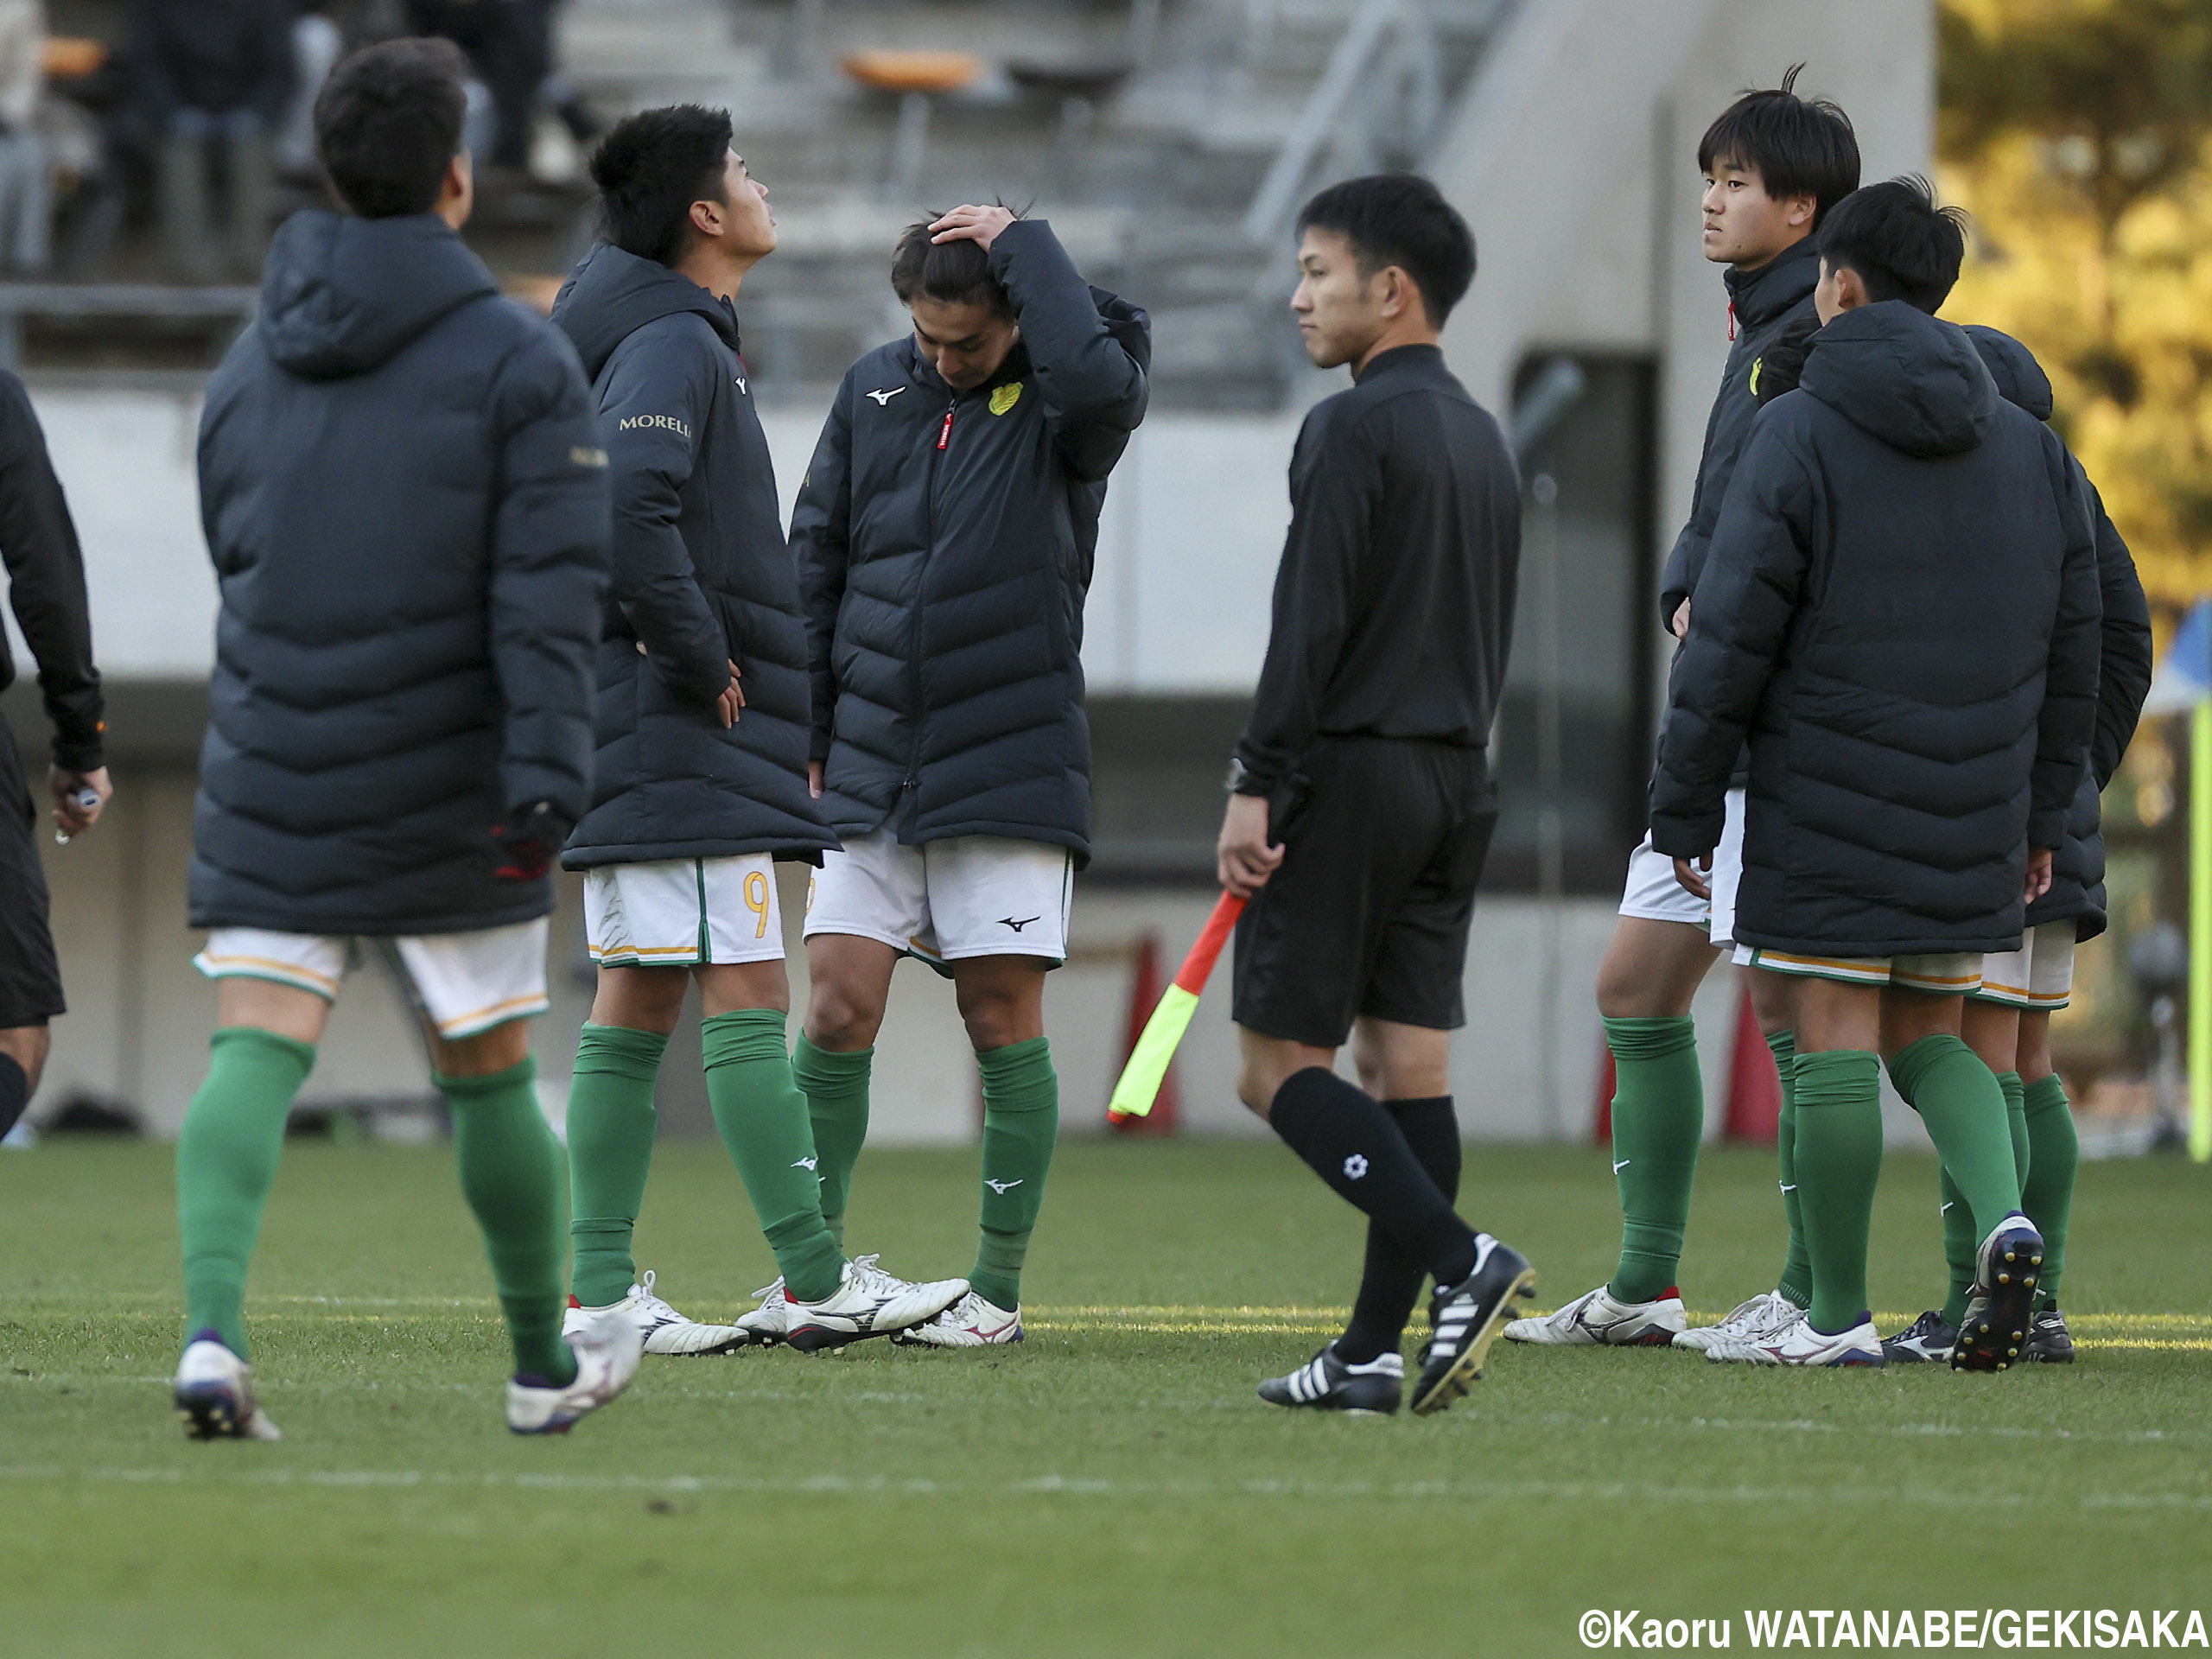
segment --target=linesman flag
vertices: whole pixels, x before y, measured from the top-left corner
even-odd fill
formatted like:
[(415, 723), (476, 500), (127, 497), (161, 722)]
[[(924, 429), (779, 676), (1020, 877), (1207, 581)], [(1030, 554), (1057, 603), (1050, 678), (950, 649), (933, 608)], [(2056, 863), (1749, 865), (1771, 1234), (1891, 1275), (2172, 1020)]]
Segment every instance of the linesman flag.
[(1148, 1115), (1214, 966), (1244, 906), (1245, 899), (1224, 893), (1171, 984), (1167, 987), (1137, 1041), (1109, 1103), (1109, 1120), (1116, 1123)]

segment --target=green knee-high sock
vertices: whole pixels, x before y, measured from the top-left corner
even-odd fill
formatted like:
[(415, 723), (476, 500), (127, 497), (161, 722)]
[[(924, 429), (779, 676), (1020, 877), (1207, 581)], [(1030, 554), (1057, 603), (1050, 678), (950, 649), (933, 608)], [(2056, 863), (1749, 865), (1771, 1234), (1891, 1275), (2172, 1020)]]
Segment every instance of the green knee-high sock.
[(2044, 1237), (2045, 1256), (2038, 1294), (2039, 1306), (2055, 1306), (2064, 1264), (2066, 1240), (2079, 1159), (2076, 1132), (2064, 1085), (2054, 1072), (2024, 1086), (2024, 1120), (2031, 1150), (2027, 1179), (2024, 1184), (2022, 1207)]
[(1890, 1061), (1890, 1073), (1902, 1096), (1917, 1110), (1943, 1164), (1970, 1211), (1977, 1242), (2021, 1206), (2006, 1103), (1994, 1073), (1956, 1035), (1941, 1034), (1923, 1038), (1905, 1047)]
[(1800, 1308), (1809, 1306), (1812, 1292), (1811, 1268), (1804, 1238), (1796, 1166), (1795, 1043), (1793, 1031), (1768, 1033), (1764, 1039), (1775, 1059), (1780, 1081), (1781, 1103), (1777, 1123), (1777, 1159), (1780, 1186), (1788, 1230), (1788, 1243), (1784, 1266), (1777, 1282), (1777, 1292)]
[[(1971, 1296), (1979, 1237), (1971, 1210), (1947, 1168), (1940, 1177), (1943, 1244), (1948, 1281), (1942, 1313), (1947, 1323), (1960, 1325)], [(2009, 1139), (2024, 1194), (2031, 1147), (2024, 1110), (2023, 1085), (2017, 1071), (1996, 1074), (2007, 1108)]]
[(1623, 1246), (1608, 1291), (1620, 1300), (1639, 1303), (1674, 1292), (1702, 1129), (1702, 1092), (1693, 1020), (1679, 1017), (1603, 1019), (1604, 1037), (1615, 1061), (1616, 1089), (1611, 1109), (1613, 1164), (1624, 1217)]
[(241, 1357), (248, 1354), (242, 1309), (246, 1274), (279, 1160), (289, 1105), (314, 1065), (315, 1047), (256, 1027), (233, 1026), (213, 1033), (209, 1072), (190, 1105), (177, 1142), (175, 1168), (187, 1308), (186, 1336), (211, 1328)]
[(718, 1130), (735, 1164), (791, 1297), (808, 1302), (834, 1295), (842, 1281), (843, 1256), (823, 1218), (817, 1166), (806, 1100), (793, 1077), (784, 1013), (755, 1008), (716, 1015), (702, 1023), (702, 1050), (709, 1103)]
[(562, 1385), (574, 1380), (575, 1356), (562, 1338), (564, 1187), (562, 1149), (541, 1111), (535, 1091), (536, 1062), (527, 1058), (514, 1066), (486, 1076), (435, 1078), (452, 1110), (455, 1153), (462, 1192), (480, 1228), (514, 1351), (517, 1374)]
[(1058, 1084), (1047, 1039), (1042, 1037), (977, 1053), (984, 1103), (981, 1225), (977, 1261), (969, 1277), (973, 1289), (993, 1304), (1009, 1310), (1019, 1306), (1020, 1275), (1056, 1145), (1058, 1122)]
[(1838, 1334), (1862, 1320), (1867, 1309), (1866, 1262), (1872, 1207), (1883, 1154), (1878, 1058), (1865, 1050), (1798, 1053), (1794, 1062), (1796, 1110), (1796, 1172), (1799, 1179), (1801, 1211), (1813, 1278), (1810, 1319), (1815, 1331)]
[(606, 1306), (625, 1297), (637, 1278), (631, 1243), (641, 1206), (658, 1131), (653, 1086), (668, 1039), (652, 1032), (586, 1023), (579, 1039), (567, 1121), (571, 1192), (572, 1289), (580, 1303), (589, 1307)]
[(865, 1141), (868, 1121), (873, 1047), (849, 1052), (832, 1052), (817, 1047), (802, 1033), (797, 1043), (791, 1065), (797, 1080), (806, 1095), (816, 1153), (820, 1160), (821, 1205), (824, 1220), (842, 1250), (851, 1175)]

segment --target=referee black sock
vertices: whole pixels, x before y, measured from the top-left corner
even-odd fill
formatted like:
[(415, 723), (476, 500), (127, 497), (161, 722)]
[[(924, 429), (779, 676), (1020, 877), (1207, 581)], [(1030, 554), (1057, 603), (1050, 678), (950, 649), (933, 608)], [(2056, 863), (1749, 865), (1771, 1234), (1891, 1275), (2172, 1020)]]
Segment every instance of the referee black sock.
[(27, 1076), (18, 1062), (11, 1056), (0, 1052), (0, 1139), (4, 1139), (22, 1116), (27, 1107), (29, 1090)]
[(1318, 1065), (1299, 1071), (1281, 1085), (1271, 1105), (1270, 1122), (1277, 1135), (1333, 1189), (1377, 1223), (1428, 1273), (1444, 1282), (1456, 1282), (1473, 1269), (1476, 1236), (1421, 1163), (1399, 1124), (1378, 1101)]
[[(1338, 1357), (1351, 1364), (1367, 1363), (1385, 1352), (1399, 1351), (1406, 1325), (1420, 1299), (1426, 1276), (1422, 1259), (1378, 1224), (1370, 1220), (1362, 1280), (1347, 1329), (1334, 1344)], [(1453, 1101), (1450, 1096), (1381, 1102), (1397, 1124), (1417, 1160), (1447, 1201), (1456, 1199), (1461, 1172), (1462, 1150)]]

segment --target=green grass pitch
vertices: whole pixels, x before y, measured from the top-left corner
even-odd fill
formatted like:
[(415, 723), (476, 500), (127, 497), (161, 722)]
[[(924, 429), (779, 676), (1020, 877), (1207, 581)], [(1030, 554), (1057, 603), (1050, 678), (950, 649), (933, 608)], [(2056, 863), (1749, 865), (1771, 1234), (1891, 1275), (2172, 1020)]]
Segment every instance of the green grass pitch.
[[(1974, 1378), (1923, 1367), (1813, 1375), (1716, 1366), (1680, 1352), (1498, 1350), (1473, 1396), (1440, 1418), (1358, 1421), (1271, 1412), (1251, 1388), (1318, 1346), (1350, 1291), (1360, 1250), (1357, 1219), (1274, 1146), (1073, 1143), (1063, 1149), (1028, 1274), (1031, 1338), (1022, 1349), (943, 1355), (870, 1344), (837, 1358), (774, 1351), (649, 1364), (632, 1394), (563, 1440), (515, 1440), (499, 1417), (505, 1350), (476, 1243), (443, 1151), (299, 1144), (289, 1150), (252, 1282), (258, 1374), (283, 1445), (187, 1444), (165, 1397), (177, 1338), (168, 1149), (61, 1143), (0, 1159), (0, 1654), (217, 1656), (1314, 1655), (1395, 1648), (1484, 1656), (1580, 1653), (1575, 1620), (1588, 1607), (1737, 1620), (1745, 1609), (2202, 1606), (2212, 1545), (2212, 1173), (2167, 1160), (2085, 1166), (2066, 1301), (2083, 1350), (2075, 1367)], [(1604, 1278), (1617, 1225), (1605, 1157), (1595, 1151), (1471, 1148), (1464, 1208), (1535, 1262), (1546, 1308)], [(639, 1248), (672, 1300), (701, 1316), (728, 1313), (772, 1273), (732, 1170), (714, 1147), (669, 1146), (658, 1159)], [(973, 1158), (875, 1153), (861, 1166), (852, 1236), (905, 1273), (961, 1272), (969, 1259)], [(1692, 1308), (1714, 1311), (1772, 1282), (1780, 1225), (1768, 1156), (1730, 1150), (1707, 1157), (1685, 1269)], [(1891, 1316), (1927, 1306), (1941, 1278), (1930, 1161), (1893, 1156), (1884, 1184), (1873, 1291)]]

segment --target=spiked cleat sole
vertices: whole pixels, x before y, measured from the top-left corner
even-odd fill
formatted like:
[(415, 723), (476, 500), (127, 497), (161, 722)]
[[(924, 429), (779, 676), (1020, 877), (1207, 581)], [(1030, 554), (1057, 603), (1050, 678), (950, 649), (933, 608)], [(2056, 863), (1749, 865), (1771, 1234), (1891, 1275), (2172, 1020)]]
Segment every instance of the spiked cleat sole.
[(1417, 1392), (1410, 1408), (1414, 1414), (1429, 1414), (1446, 1408), (1466, 1395), (1472, 1382), (1482, 1376), (1489, 1351), (1501, 1332), (1516, 1300), (1532, 1300), (1535, 1295), (1536, 1275), (1533, 1268), (1523, 1268), (1478, 1329), (1475, 1331), (1456, 1362)]

